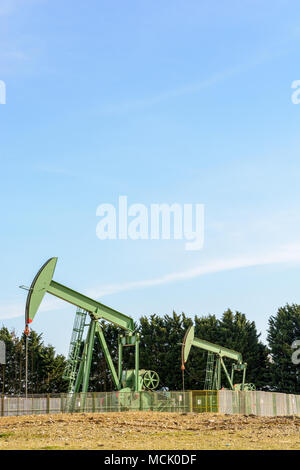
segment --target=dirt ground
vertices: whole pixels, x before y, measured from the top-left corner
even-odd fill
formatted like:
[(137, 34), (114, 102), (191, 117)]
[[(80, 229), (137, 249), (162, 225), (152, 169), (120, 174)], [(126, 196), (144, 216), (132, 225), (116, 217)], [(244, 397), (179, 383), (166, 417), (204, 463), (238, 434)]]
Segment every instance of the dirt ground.
[(0, 450), (13, 449), (23, 450), (27, 449), (42, 450), (62, 449), (133, 450), (143, 449), (150, 450), (250, 449), (300, 449), (300, 417), (289, 417), (265, 418), (252, 416), (230, 415), (222, 415), (210, 413), (192, 414), (185, 414), (145, 412), (125, 412), (121, 413), (94, 413), (49, 415), (9, 417), (0, 417)]

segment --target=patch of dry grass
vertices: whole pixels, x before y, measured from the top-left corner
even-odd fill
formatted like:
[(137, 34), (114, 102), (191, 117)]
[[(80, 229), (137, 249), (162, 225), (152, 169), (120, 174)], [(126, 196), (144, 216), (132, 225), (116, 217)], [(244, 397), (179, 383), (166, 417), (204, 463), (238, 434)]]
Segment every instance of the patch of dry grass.
[(251, 416), (231, 415), (222, 415), (210, 413), (198, 414), (194, 413), (184, 414), (149, 412), (125, 412), (121, 413), (93, 413), (6, 417), (0, 417), (0, 449), (23, 449), (46, 450), (65, 449), (69, 450), (78, 449), (133, 450), (143, 449), (149, 450), (244, 449), (300, 449), (300, 417), (281, 417), (271, 418)]

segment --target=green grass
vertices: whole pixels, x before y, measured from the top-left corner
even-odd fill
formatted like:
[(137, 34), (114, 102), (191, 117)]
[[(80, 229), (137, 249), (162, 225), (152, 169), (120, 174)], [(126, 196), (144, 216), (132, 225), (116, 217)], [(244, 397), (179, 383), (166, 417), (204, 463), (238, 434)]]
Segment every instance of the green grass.
[(5, 438), (6, 438), (10, 437), (14, 435), (14, 433), (10, 432), (6, 432), (8, 433), (0, 433), (0, 439)]
[(61, 450), (65, 448), (60, 446), (55, 446), (56, 445), (52, 446), (48, 446), (37, 448), (34, 449), (36, 450)]

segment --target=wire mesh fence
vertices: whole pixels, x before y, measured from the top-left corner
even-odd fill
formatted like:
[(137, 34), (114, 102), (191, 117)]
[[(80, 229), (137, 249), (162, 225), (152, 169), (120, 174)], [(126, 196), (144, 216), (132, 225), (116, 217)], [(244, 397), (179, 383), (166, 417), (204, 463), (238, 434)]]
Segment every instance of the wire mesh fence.
[(300, 415), (300, 395), (258, 391), (239, 391), (219, 390), (219, 412), (227, 414), (239, 414), (263, 416), (277, 416)]
[(21, 396), (4, 396), (0, 397), (0, 416), (12, 416), (30, 414), (65, 413), (88, 412), (108, 412), (131, 411), (140, 411), (191, 412), (203, 412), (218, 411), (218, 391), (157, 391), (153, 392), (149, 391), (135, 392), (119, 391), (117, 392), (104, 392), (49, 395), (33, 395), (26, 398)]
[(63, 411), (82, 412), (82, 411), (93, 412), (107, 412), (130, 411), (146, 410), (157, 411), (161, 411), (188, 412), (191, 407), (191, 401), (189, 392), (152, 392), (148, 391), (138, 392), (121, 392), (99, 393), (82, 393), (70, 395), (66, 394), (62, 396), (62, 407)]
[(21, 396), (0, 396), (0, 416), (13, 416), (33, 414), (60, 413), (62, 412), (61, 403), (61, 395), (32, 395), (27, 397)]
[(193, 413), (211, 412), (225, 414), (238, 414), (264, 416), (277, 416), (300, 415), (300, 395), (255, 391), (231, 391), (227, 390), (213, 391), (194, 391), (153, 391), (131, 392), (125, 391), (46, 395), (14, 396), (0, 396), (0, 416), (13, 416), (33, 414), (40, 414), (94, 412), (149, 411), (174, 412), (184, 413), (195, 412)]

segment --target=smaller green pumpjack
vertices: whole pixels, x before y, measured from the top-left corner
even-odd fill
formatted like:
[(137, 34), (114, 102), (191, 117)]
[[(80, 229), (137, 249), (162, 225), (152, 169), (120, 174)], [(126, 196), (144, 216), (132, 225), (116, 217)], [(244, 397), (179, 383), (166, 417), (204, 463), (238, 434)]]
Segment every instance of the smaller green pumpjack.
[[(199, 348), (208, 352), (207, 358), (206, 375), (205, 379), (204, 390), (221, 390), (221, 370), (223, 369), (230, 390), (241, 391), (252, 391), (256, 389), (255, 385), (252, 383), (245, 383), (246, 372), (247, 364), (243, 362), (241, 353), (235, 351), (198, 338), (194, 337), (194, 327), (192, 324), (188, 329), (184, 337), (182, 345), (182, 362), (181, 368), (184, 373), (186, 363), (192, 346)], [(231, 375), (229, 375), (225, 364), (223, 358), (228, 358), (234, 361), (231, 370)], [(241, 383), (234, 384), (234, 375), (235, 371), (239, 371), (243, 373)]]

